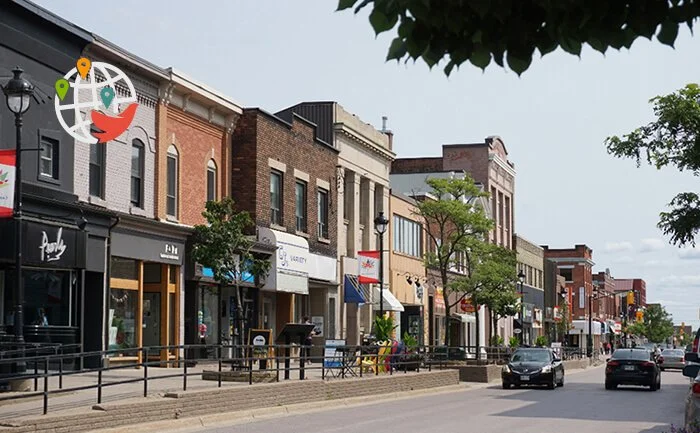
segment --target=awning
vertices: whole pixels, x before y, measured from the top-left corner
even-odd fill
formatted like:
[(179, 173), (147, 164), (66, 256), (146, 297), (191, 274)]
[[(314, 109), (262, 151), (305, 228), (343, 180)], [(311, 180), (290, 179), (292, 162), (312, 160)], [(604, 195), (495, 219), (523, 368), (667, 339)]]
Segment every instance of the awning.
[[(572, 328), (568, 331), (570, 335), (576, 335), (581, 334), (587, 335), (589, 328), (589, 324), (588, 320), (574, 320), (571, 324)], [(596, 320), (591, 320), (592, 335), (601, 335), (601, 323)]]
[(308, 241), (302, 237), (264, 227), (258, 227), (258, 237), (260, 242), (277, 247), (277, 251), (272, 262), (272, 266), (266, 280), (263, 290), (267, 290), (308, 295), (309, 291), (308, 287), (309, 253)]
[[(383, 307), (384, 311), (396, 311), (403, 312), (404, 308), (400, 301), (387, 289), (382, 290), (383, 298)], [(380, 310), (379, 293), (379, 288), (375, 286), (373, 291), (374, 297), (373, 306), (375, 310)]]
[(368, 302), (363, 285), (358, 283), (357, 276), (345, 274), (344, 279), (344, 303), (351, 303), (364, 304)]
[(474, 315), (475, 314), (473, 314), (452, 313), (452, 317), (455, 319), (459, 320), (464, 323), (476, 323), (476, 319)]

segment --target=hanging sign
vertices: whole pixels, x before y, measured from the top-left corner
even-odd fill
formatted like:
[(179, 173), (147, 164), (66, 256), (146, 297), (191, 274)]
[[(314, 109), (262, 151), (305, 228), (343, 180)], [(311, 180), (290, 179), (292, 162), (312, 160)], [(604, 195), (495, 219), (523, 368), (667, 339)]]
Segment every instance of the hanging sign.
[(14, 200), (15, 178), (16, 162), (16, 154), (15, 150), (0, 150), (0, 218), (10, 218), (13, 216)]
[(379, 251), (358, 251), (358, 258), (359, 267), (358, 276), (358, 281), (360, 284), (379, 283), (379, 272), (380, 260)]

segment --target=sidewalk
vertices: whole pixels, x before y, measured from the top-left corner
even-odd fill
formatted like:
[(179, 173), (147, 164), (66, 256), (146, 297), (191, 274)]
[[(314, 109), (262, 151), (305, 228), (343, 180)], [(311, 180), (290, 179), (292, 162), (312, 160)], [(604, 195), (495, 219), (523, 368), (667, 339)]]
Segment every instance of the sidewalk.
[[(48, 403), (48, 416), (67, 410), (79, 408), (90, 408), (97, 403), (98, 388), (49, 394)], [(148, 366), (148, 397), (163, 397), (166, 393), (183, 391), (183, 377), (155, 379), (154, 378), (183, 373), (183, 368), (165, 368)], [(33, 415), (41, 415), (43, 411), (43, 395), (0, 401), (0, 421)], [(114, 402), (137, 397), (143, 397), (144, 385), (142, 381), (102, 387), (102, 403)], [(188, 367), (187, 390), (192, 391), (218, 388), (218, 382), (214, 380), (202, 380), (202, 370), (218, 371), (218, 363), (200, 363), (193, 367)], [(125, 380), (143, 378), (145, 369), (125, 368), (103, 372), (102, 378), (103, 384), (113, 383)], [(89, 373), (67, 374), (63, 373), (63, 390), (98, 384), (98, 373)], [(305, 377), (309, 380), (321, 380), (322, 371), (319, 363), (306, 366)], [(257, 386), (256, 384), (250, 385), (246, 382), (223, 382), (221, 388)], [(59, 377), (49, 377), (49, 391), (59, 390)], [(21, 396), (32, 392), (0, 392), (0, 397)], [(289, 381), (298, 381), (300, 372), (292, 369)], [(43, 392), (43, 378), (39, 378), (37, 391)], [(284, 381), (284, 371), (281, 365), (280, 372), (280, 382)], [(222, 365), (222, 371), (230, 371), (229, 365)], [(291, 368), (297, 368), (298, 364), (292, 363)]]

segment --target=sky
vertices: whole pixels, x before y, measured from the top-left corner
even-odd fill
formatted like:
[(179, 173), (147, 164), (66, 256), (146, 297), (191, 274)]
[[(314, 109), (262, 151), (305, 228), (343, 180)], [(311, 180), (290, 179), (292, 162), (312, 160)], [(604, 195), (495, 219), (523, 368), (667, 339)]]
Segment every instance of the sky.
[(579, 58), (559, 50), (533, 62), (531, 68), (520, 77), (493, 64), (484, 71), (466, 64), (447, 78), (439, 67), (431, 70), (422, 62), (384, 62), (393, 32), (376, 37), (367, 19), (368, 10), (356, 16), (351, 11), (335, 12), (336, 0), (199, 1), (191, 7), (174, 7), (172, 0), (126, 0), (80, 4), (72, 0), (37, 0), (40, 5), (86, 29), (161, 67), (172, 67), (225, 94), (246, 107), (258, 107), (273, 112), (302, 101), (333, 100), (380, 129), (382, 116), (388, 116), (388, 126), (394, 133), (394, 149), (399, 157), (440, 156), (442, 144), (482, 142), (489, 135), (501, 136), (516, 168), (515, 232), (538, 244), (561, 249), (584, 243), (593, 249), (594, 273), (609, 268), (614, 278), (643, 278), (647, 284), (647, 301), (663, 303), (676, 322), (700, 326), (700, 249), (673, 247), (656, 227), (658, 216), (677, 192), (694, 191), (699, 179), (670, 167), (661, 171), (607, 155), (604, 144), (605, 137), (623, 134), (654, 120), (650, 97), (672, 92), (700, 78), (700, 37), (693, 38), (686, 27), (682, 28), (674, 49), (646, 39), (637, 40), (630, 50), (610, 50), (605, 56), (586, 47)]

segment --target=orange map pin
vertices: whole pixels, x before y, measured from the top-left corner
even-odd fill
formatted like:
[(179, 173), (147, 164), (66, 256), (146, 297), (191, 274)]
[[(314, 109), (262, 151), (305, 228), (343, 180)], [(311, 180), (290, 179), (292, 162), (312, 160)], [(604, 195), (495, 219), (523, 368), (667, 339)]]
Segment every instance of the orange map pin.
[(88, 58), (82, 57), (77, 61), (77, 69), (82, 79), (86, 79), (87, 75), (91, 68), (91, 62)]

